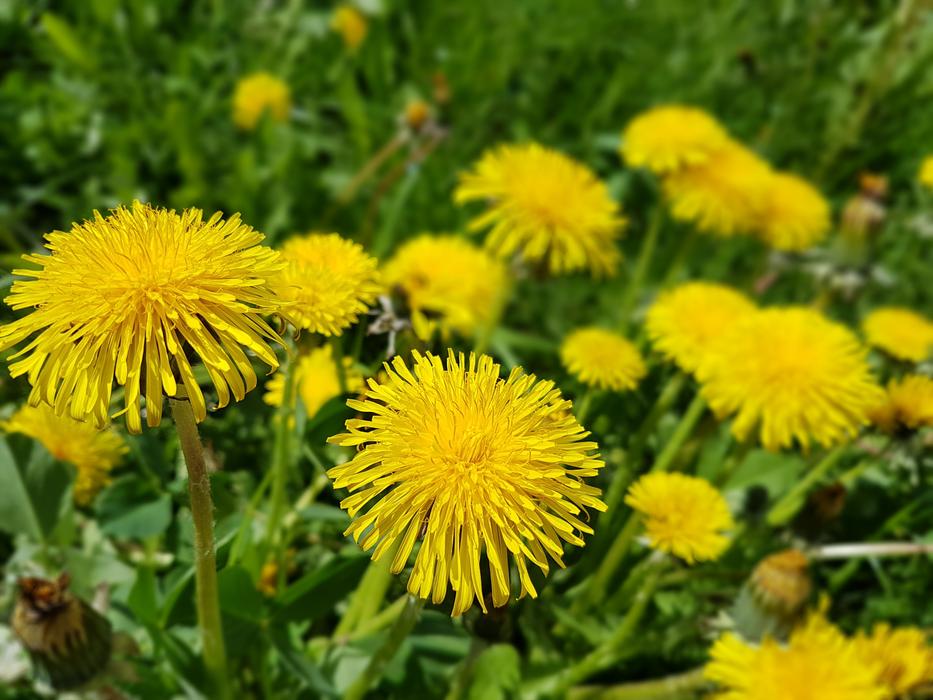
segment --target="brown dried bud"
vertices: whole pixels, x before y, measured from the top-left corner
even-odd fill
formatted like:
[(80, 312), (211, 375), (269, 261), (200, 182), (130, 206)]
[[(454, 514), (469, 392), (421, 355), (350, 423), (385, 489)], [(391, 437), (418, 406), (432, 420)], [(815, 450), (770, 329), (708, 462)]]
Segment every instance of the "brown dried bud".
[(812, 585), (809, 573), (809, 561), (804, 553), (796, 549), (787, 549), (768, 556), (757, 565), (751, 576), (751, 588), (756, 599), (765, 608), (783, 614), (791, 614), (797, 611), (803, 606), (810, 594)]

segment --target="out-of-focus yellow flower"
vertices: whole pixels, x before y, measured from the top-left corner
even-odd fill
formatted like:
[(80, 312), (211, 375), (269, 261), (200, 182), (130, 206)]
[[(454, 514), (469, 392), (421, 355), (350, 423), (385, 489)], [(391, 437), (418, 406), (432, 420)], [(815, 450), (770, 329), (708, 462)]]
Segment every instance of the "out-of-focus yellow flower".
[(933, 189), (933, 155), (929, 155), (923, 160), (918, 173), (918, 179), (920, 183), (928, 188)]
[(110, 473), (121, 461), (128, 450), (122, 438), (110, 429), (98, 430), (92, 424), (78, 421), (67, 415), (57, 416), (51, 407), (43, 404), (35, 407), (27, 405), (20, 408), (11, 418), (0, 425), (7, 433), (21, 433), (39, 441), (55, 459), (72, 464), (76, 469), (76, 477), (73, 489), (74, 501), (80, 505), (88, 505), (100, 490), (110, 482)]
[(357, 50), (364, 40), (368, 31), (368, 23), (366, 17), (355, 7), (344, 4), (336, 8), (331, 19), (331, 26), (333, 30), (339, 33), (347, 49), (352, 52)]
[(711, 698), (722, 700), (885, 700), (888, 691), (876, 681), (875, 665), (865, 663), (854, 644), (820, 614), (812, 614), (806, 623), (792, 633), (786, 646), (768, 637), (758, 646), (748, 644), (732, 633), (727, 633), (715, 642), (710, 652), (711, 659), (705, 668), (704, 675), (723, 689)]
[(877, 682), (888, 689), (892, 697), (902, 697), (924, 682), (933, 680), (933, 649), (929, 646), (926, 634), (920, 629), (914, 627), (892, 628), (888, 623), (880, 623), (875, 625), (870, 636), (860, 631), (855, 637), (853, 641), (858, 654), (866, 666), (877, 669)]
[(206, 403), (191, 366), (189, 352), (201, 359), (218, 394), (218, 407), (228, 405), (231, 393), (237, 401), (256, 385), (256, 374), (242, 348), (247, 348), (273, 369), (279, 363), (269, 343), (282, 341), (262, 316), (279, 311), (280, 302), (270, 283), (283, 267), (276, 252), (260, 244), (264, 236), (241, 222), (237, 214), (224, 221), (218, 212), (205, 221), (200, 210), (187, 209), (179, 213), (135, 202), (132, 208), (119, 207), (105, 218), (95, 211), (95, 219), (74, 225), (70, 233), (54, 232), (46, 236), (49, 255), (28, 255), (23, 258), (38, 268), (14, 271), (15, 275), (33, 279), (15, 281), (6, 302), (14, 309), (30, 309), (26, 315), (0, 328), (0, 351), (31, 338), (30, 343), (10, 358), (12, 376), (26, 374), (33, 388), (29, 401), (33, 405), (43, 402), (53, 405), (59, 415), (68, 411), (73, 418), (93, 421), (98, 428), (108, 424), (113, 380), (125, 387), (125, 416), (130, 433), (141, 431), (140, 398), (145, 390), (147, 424), (152, 428), (160, 424), (164, 395), (176, 396), (180, 379), (198, 422), (206, 418)]
[(701, 561), (717, 559), (729, 545), (729, 540), (725, 533), (733, 527), (734, 523), (724, 497), (710, 484), (703, 479), (682, 474), (657, 472), (644, 475), (630, 488), (624, 502), (643, 516), (647, 535), (651, 547), (674, 555), (691, 564)]
[(277, 279), (277, 290), (284, 303), (283, 314), (298, 327), (326, 335), (339, 335), (348, 327), (357, 321), (359, 314), (364, 313), (382, 291), (377, 261), (358, 244), (335, 234), (311, 233), (306, 235), (294, 237), (285, 242), (281, 250), (282, 258), (286, 265), (285, 269)]
[(282, 122), (288, 119), (291, 109), (291, 94), (288, 85), (280, 79), (268, 73), (258, 72), (240, 79), (236, 86), (233, 101), (233, 117), (237, 126), (245, 130), (251, 130), (256, 127), (265, 112), (277, 121)]
[(616, 391), (627, 391), (635, 388), (646, 373), (646, 366), (637, 348), (628, 340), (619, 334), (597, 327), (585, 327), (571, 332), (563, 341), (560, 351), (562, 363), (567, 370), (585, 384), (601, 389)]
[(486, 246), (497, 255), (508, 258), (517, 253), (530, 262), (545, 262), (550, 272), (557, 275), (586, 269), (598, 276), (613, 274), (620, 258), (615, 242), (624, 224), (617, 204), (611, 198), (605, 185), (587, 167), (560, 153), (535, 144), (517, 146), (507, 144), (486, 152), (470, 172), (462, 174), (454, 196), (457, 203), (479, 200), (489, 203), (487, 212), (471, 221), (470, 228), (476, 230), (492, 227), (486, 239)]
[(737, 290), (724, 285), (706, 282), (688, 282), (661, 294), (648, 311), (646, 319), (646, 329), (654, 348), (686, 372), (695, 373), (715, 340), (740, 318), (755, 311), (755, 305)]
[(869, 313), (862, 322), (862, 329), (868, 343), (873, 346), (879, 348), (895, 358), (913, 362), (920, 362), (928, 358), (933, 350), (933, 322), (910, 309), (898, 307), (881, 307)]
[(413, 318), (417, 317), (427, 325), (436, 317), (444, 334), (455, 332), (465, 336), (483, 333), (490, 330), (498, 321), (509, 290), (508, 274), (504, 264), (481, 248), (458, 236), (423, 234), (403, 244), (383, 269), (387, 286), (399, 288), (406, 296)]
[(399, 356), (386, 366), (388, 377), (384, 383), (370, 382), (364, 400), (348, 400), (348, 406), (368, 417), (347, 421), (347, 432), (329, 439), (333, 443), (358, 449), (353, 459), (328, 471), (336, 488), (347, 488), (352, 493), (339, 504), (354, 518), (348, 530), (365, 550), (375, 546), (374, 561), (398, 544), (390, 569), (397, 574), (404, 568), (417, 539), (422, 540), (407, 587), (411, 594), (440, 603), (450, 586), (456, 593), (452, 615), (461, 615), (476, 602), (486, 612), (480, 558), (485, 550), (494, 607), (504, 606), (510, 597), (509, 553), (518, 571), (522, 594), (537, 595), (526, 565), (529, 560), (547, 573), (549, 557), (562, 567), (563, 541), (582, 546), (581, 534), (593, 532), (580, 516), (585, 507), (605, 511), (598, 488), (583, 483), (603, 466), (589, 435), (567, 410), (571, 407), (551, 381), (540, 381), (515, 367), (506, 379), (500, 378), (500, 368), (489, 356), (457, 355), (451, 350), (445, 364), (438, 356), (415, 353), (411, 370)]
[(676, 105), (665, 105), (650, 109), (639, 114), (629, 122), (623, 134), (620, 152), (629, 166), (646, 168), (656, 173), (663, 174), (685, 167), (703, 164), (717, 151), (724, 147), (729, 140), (726, 130), (708, 113), (698, 108)]
[(405, 107), (403, 114), (403, 120), (406, 127), (414, 132), (420, 131), (425, 125), (431, 117), (431, 109), (429, 104), (423, 100), (419, 99), (415, 99), (408, 102)]
[(698, 165), (682, 168), (669, 174), (664, 181), (664, 191), (669, 203), (672, 215), (679, 220), (691, 222), (702, 231), (723, 237), (752, 232), (758, 225), (765, 200), (766, 187), (771, 175), (769, 166), (757, 155), (740, 144), (730, 142)]
[[(337, 365), (333, 357), (332, 346), (326, 345), (314, 349), (298, 358), (294, 371), (294, 378), (297, 394), (301, 399), (307, 416), (312, 418), (326, 402), (342, 393)], [(356, 368), (351, 357), (342, 357), (347, 393), (358, 393), (364, 389), (362, 373)], [(284, 398), (285, 378), (281, 372), (273, 376), (266, 384), (267, 392), (264, 396), (264, 401), (269, 405), (280, 406)]]
[(870, 415), (873, 423), (886, 432), (895, 432), (903, 428), (914, 430), (923, 427), (933, 427), (933, 379), (919, 375), (909, 375), (901, 379), (889, 382), (884, 399), (871, 411)]
[(805, 180), (795, 175), (786, 173), (773, 173), (767, 180), (760, 218), (759, 232), (764, 241), (773, 248), (785, 251), (802, 251), (815, 245), (824, 239), (831, 226), (829, 206), (822, 194)]
[(780, 307), (761, 310), (742, 317), (725, 332), (706, 356), (697, 373), (703, 396), (720, 419), (735, 413), (731, 431), (741, 441), (757, 428), (762, 446), (772, 451), (791, 446), (796, 439), (806, 450), (813, 441), (827, 447), (854, 438), (883, 393), (872, 377), (866, 358), (867, 352), (846, 327), (828, 320), (816, 311), (803, 307)]

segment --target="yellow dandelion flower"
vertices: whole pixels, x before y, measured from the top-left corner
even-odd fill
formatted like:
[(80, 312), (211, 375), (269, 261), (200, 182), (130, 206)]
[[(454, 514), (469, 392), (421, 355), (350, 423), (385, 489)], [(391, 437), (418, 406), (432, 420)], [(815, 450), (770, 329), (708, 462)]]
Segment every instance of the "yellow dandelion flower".
[(655, 349), (686, 372), (693, 373), (701, 365), (713, 342), (740, 318), (755, 311), (756, 306), (741, 293), (727, 286), (708, 282), (690, 282), (661, 293), (649, 309), (646, 318), (646, 331)]
[(933, 189), (933, 155), (928, 155), (922, 162), (918, 174), (918, 180), (920, 183), (928, 188)]
[(675, 555), (689, 564), (718, 558), (729, 547), (729, 538), (723, 533), (733, 528), (734, 523), (725, 499), (711, 484), (703, 479), (678, 473), (655, 472), (644, 475), (630, 487), (624, 502), (643, 516), (648, 539), (651, 547)]
[[(329, 400), (342, 394), (337, 366), (330, 345), (325, 345), (300, 356), (296, 362), (294, 378), (297, 394), (301, 398), (306, 414), (311, 418)], [(363, 374), (355, 367), (351, 357), (343, 357), (344, 375), (348, 393), (358, 393), (364, 389)], [(284, 394), (284, 375), (277, 373), (267, 382), (264, 400), (268, 405), (281, 406)]]
[(900, 380), (892, 380), (888, 385), (883, 400), (872, 409), (870, 416), (873, 423), (887, 432), (894, 432), (903, 428), (914, 430), (923, 427), (933, 427), (933, 379), (920, 375), (908, 375)]
[(684, 167), (703, 164), (717, 151), (724, 147), (729, 140), (726, 130), (709, 113), (697, 108), (678, 105), (665, 105), (650, 109), (637, 115), (627, 126), (623, 134), (620, 151), (629, 167), (643, 167), (661, 175)]
[(390, 568), (395, 573), (402, 571), (418, 538), (421, 542), (407, 589), (414, 595), (441, 603), (449, 586), (456, 592), (452, 615), (461, 615), (476, 602), (486, 611), (480, 567), (483, 550), (488, 564), (493, 606), (504, 606), (510, 597), (509, 553), (518, 571), (522, 594), (538, 595), (527, 570), (529, 560), (547, 574), (549, 557), (562, 567), (562, 541), (583, 546), (582, 534), (592, 534), (583, 512), (587, 508), (605, 510), (598, 489), (583, 482), (603, 466), (594, 443), (572, 415), (564, 413), (570, 406), (552, 381), (540, 381), (516, 367), (504, 380), (491, 357), (470, 355), (468, 360), (450, 350), (445, 364), (438, 356), (415, 353), (412, 371), (399, 356), (386, 366), (388, 380), (380, 384), (370, 380), (365, 400), (348, 400), (348, 406), (372, 417), (347, 421), (348, 432), (329, 439), (334, 443), (359, 449), (352, 460), (327, 472), (337, 488), (347, 488), (352, 494), (340, 503), (354, 519), (348, 530), (365, 550), (375, 545), (374, 560), (399, 545)]
[(331, 28), (340, 35), (346, 48), (352, 52), (356, 51), (364, 40), (368, 32), (368, 23), (366, 17), (356, 8), (350, 5), (341, 5), (335, 9), (331, 21)]
[(544, 261), (551, 273), (560, 274), (588, 269), (595, 275), (609, 275), (614, 273), (620, 257), (615, 241), (624, 224), (617, 205), (611, 198), (605, 185), (587, 167), (560, 153), (535, 144), (517, 146), (509, 145), (500, 146), (484, 154), (471, 171), (462, 175), (455, 193), (457, 203), (479, 200), (488, 202), (487, 212), (472, 221), (469, 228), (476, 230), (492, 227), (486, 239), (487, 247), (502, 258), (518, 253), (529, 262)]
[(357, 321), (360, 314), (364, 313), (382, 291), (376, 259), (366, 253), (363, 247), (336, 234), (311, 233), (289, 239), (281, 248), (282, 258), (287, 266), (277, 281), (277, 291), (286, 304), (283, 314), (298, 327), (326, 335), (340, 335), (342, 331)]
[(451, 331), (467, 336), (490, 330), (498, 321), (507, 297), (509, 283), (507, 271), (503, 263), (468, 241), (453, 235), (435, 236), (424, 234), (403, 244), (383, 269), (387, 286), (399, 288), (404, 294), (413, 313), (429, 318), (438, 316), (443, 331), (447, 333)]
[(237, 401), (256, 385), (256, 376), (244, 347), (274, 369), (279, 362), (268, 342), (282, 342), (262, 316), (277, 311), (280, 304), (269, 283), (282, 267), (276, 252), (260, 244), (264, 236), (233, 216), (224, 222), (219, 212), (204, 221), (201, 210), (187, 209), (179, 213), (135, 202), (131, 208), (119, 207), (105, 218), (95, 211), (95, 219), (74, 225), (69, 233), (58, 231), (46, 235), (48, 255), (28, 255), (23, 258), (38, 269), (16, 270), (15, 275), (32, 279), (16, 280), (6, 301), (14, 310), (31, 309), (27, 315), (0, 328), (0, 351), (30, 339), (9, 361), (12, 376), (26, 374), (33, 388), (28, 402), (33, 406), (45, 402), (78, 420), (92, 420), (98, 428), (107, 424), (113, 380), (125, 387), (125, 418), (131, 433), (141, 430), (140, 397), (144, 385), (148, 426), (158, 426), (162, 416), (163, 395), (176, 396), (180, 379), (198, 422), (206, 416), (205, 400), (188, 359), (188, 350), (200, 358), (218, 394), (218, 408), (229, 404), (231, 391)]
[(862, 321), (862, 329), (868, 343), (882, 350), (896, 359), (914, 362), (920, 362), (928, 358), (933, 352), (933, 321), (907, 308), (893, 307), (883, 307), (873, 311)]
[(233, 118), (237, 126), (245, 130), (253, 130), (266, 112), (276, 121), (283, 122), (287, 120), (291, 111), (291, 96), (289, 86), (280, 79), (268, 73), (258, 72), (240, 79), (236, 85), (233, 101)]
[(717, 700), (884, 700), (887, 696), (886, 690), (876, 682), (874, 666), (864, 662), (853, 643), (820, 615), (813, 614), (805, 624), (792, 633), (786, 646), (768, 637), (758, 646), (748, 644), (730, 632), (716, 640), (710, 652), (711, 659), (704, 669), (705, 677), (723, 688), (711, 697)]
[(624, 391), (634, 389), (647, 372), (644, 361), (636, 347), (624, 337), (616, 333), (598, 327), (587, 327), (575, 330), (566, 337), (561, 345), (560, 354), (563, 365), (572, 374), (585, 384), (601, 389), (608, 389), (614, 391)]
[(670, 173), (664, 180), (663, 187), (673, 218), (691, 222), (704, 232), (726, 237), (753, 231), (760, 220), (770, 169), (762, 159), (740, 144), (730, 142), (702, 163)]
[(915, 627), (893, 628), (888, 623), (878, 623), (873, 629), (870, 635), (861, 632), (856, 635), (853, 641), (858, 654), (865, 665), (877, 669), (877, 682), (887, 688), (892, 696), (902, 697), (922, 683), (933, 680), (933, 649), (929, 646), (926, 635), (922, 630)]
[(35, 407), (27, 405), (22, 407), (8, 420), (3, 422), (1, 427), (5, 432), (24, 434), (40, 442), (55, 459), (72, 464), (76, 469), (76, 477), (73, 489), (73, 498), (78, 505), (88, 505), (102, 488), (110, 482), (110, 473), (121, 461), (128, 450), (123, 440), (112, 429), (98, 430), (90, 424), (75, 420), (66, 415), (58, 416), (51, 407), (44, 405)]
[(802, 251), (815, 245), (824, 239), (831, 226), (829, 205), (820, 192), (804, 179), (788, 173), (773, 173), (767, 180), (760, 217), (759, 232), (762, 238), (769, 246), (782, 251)]
[(731, 431), (740, 441), (759, 428), (761, 444), (772, 452), (791, 445), (795, 439), (806, 449), (813, 441), (827, 447), (853, 438), (882, 394), (872, 376), (866, 358), (866, 351), (848, 329), (825, 318), (815, 310), (802, 307), (779, 307), (757, 311), (740, 318), (714, 345), (697, 372), (703, 396), (720, 419), (735, 413)]

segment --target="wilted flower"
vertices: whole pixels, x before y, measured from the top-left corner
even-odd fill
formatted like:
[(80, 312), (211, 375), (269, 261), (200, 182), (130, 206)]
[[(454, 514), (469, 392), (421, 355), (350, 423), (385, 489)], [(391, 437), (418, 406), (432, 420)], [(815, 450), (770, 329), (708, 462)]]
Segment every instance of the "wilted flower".
[(647, 535), (651, 547), (674, 555), (691, 564), (701, 561), (717, 559), (729, 545), (729, 540), (725, 533), (735, 525), (724, 497), (708, 482), (703, 479), (677, 473), (656, 472), (644, 475), (630, 488), (624, 502), (643, 516)]
[(376, 299), (382, 290), (376, 259), (366, 253), (360, 244), (344, 239), (337, 234), (310, 233), (287, 240), (281, 249), (282, 259), (287, 265), (276, 281), (276, 289), (284, 303), (283, 314), (298, 327), (328, 336), (339, 335), (359, 318)]
[(895, 307), (881, 307), (869, 313), (862, 322), (862, 329), (868, 343), (883, 350), (894, 358), (914, 362), (920, 362), (928, 358), (933, 350), (933, 321), (907, 308)]
[(368, 31), (368, 23), (366, 17), (355, 7), (344, 4), (336, 8), (331, 19), (331, 26), (333, 30), (340, 34), (347, 49), (352, 52), (357, 50), (365, 38)]
[(755, 311), (755, 305), (740, 292), (728, 286), (707, 282), (688, 282), (662, 293), (649, 309), (646, 318), (646, 329), (655, 349), (686, 372), (695, 372), (712, 346), (713, 342), (742, 317)]
[(218, 408), (228, 404), (231, 392), (237, 401), (256, 385), (256, 375), (242, 347), (249, 349), (273, 369), (279, 363), (269, 343), (281, 340), (262, 316), (277, 311), (280, 303), (269, 282), (282, 268), (276, 252), (259, 244), (264, 236), (241, 222), (237, 214), (225, 221), (218, 212), (205, 222), (199, 209), (187, 209), (180, 213), (135, 202), (132, 208), (119, 207), (105, 218), (95, 211), (95, 219), (74, 225), (70, 233), (59, 231), (46, 235), (48, 255), (28, 255), (23, 258), (40, 269), (15, 270), (14, 275), (33, 279), (15, 281), (6, 302), (14, 309), (31, 309), (26, 315), (0, 328), (0, 351), (31, 338), (29, 343), (10, 358), (12, 376), (27, 375), (33, 388), (28, 401), (33, 405), (45, 402), (79, 420), (91, 420), (100, 428), (108, 423), (113, 379), (125, 387), (125, 417), (130, 432), (139, 433), (141, 386), (145, 388), (147, 425), (160, 424), (164, 394), (176, 396), (180, 379), (198, 422), (206, 416), (205, 400), (188, 359), (188, 350), (201, 359), (218, 394)]
[(560, 351), (561, 361), (567, 370), (585, 384), (601, 389), (608, 389), (614, 391), (624, 391), (634, 389), (646, 373), (646, 366), (637, 348), (629, 340), (618, 334), (598, 327), (585, 327), (571, 332), (563, 341)]
[(886, 689), (877, 683), (875, 669), (861, 658), (855, 645), (821, 615), (813, 613), (806, 623), (792, 633), (786, 646), (769, 637), (759, 645), (748, 644), (732, 633), (728, 633), (716, 641), (710, 652), (711, 660), (705, 667), (704, 676), (724, 689), (712, 696), (717, 700), (868, 700), (884, 700), (887, 696)]
[(644, 167), (656, 173), (664, 174), (688, 166), (700, 165), (708, 161), (713, 154), (727, 144), (729, 138), (724, 128), (709, 114), (698, 108), (676, 105), (665, 105), (650, 109), (639, 114), (629, 122), (622, 136), (621, 153), (628, 165), (632, 167)]
[(454, 332), (467, 336), (490, 330), (498, 320), (507, 297), (509, 282), (505, 265), (487, 252), (460, 237), (452, 235), (435, 236), (424, 234), (403, 244), (385, 266), (384, 271), (387, 286), (396, 287), (404, 293), (413, 316), (413, 324), (422, 337), (431, 335), (423, 330), (432, 325), (432, 319), (436, 318), (444, 334)]
[(672, 172), (664, 179), (664, 190), (674, 219), (692, 222), (702, 231), (723, 237), (727, 237), (756, 230), (765, 202), (766, 187), (771, 175), (769, 167), (761, 158), (740, 144), (729, 142), (700, 164)]
[(872, 376), (866, 358), (867, 352), (848, 329), (805, 307), (781, 307), (761, 310), (742, 317), (726, 330), (705, 358), (697, 373), (703, 396), (720, 419), (735, 413), (731, 432), (742, 441), (754, 430), (759, 430), (761, 445), (773, 451), (791, 446), (795, 439), (806, 449), (813, 441), (827, 447), (853, 438), (879, 400), (881, 391)]
[(766, 183), (758, 231), (765, 242), (773, 248), (784, 251), (801, 251), (811, 247), (823, 240), (831, 226), (829, 206), (822, 194), (804, 179), (788, 173), (772, 173)]
[(928, 643), (926, 634), (921, 629), (914, 627), (892, 628), (888, 623), (879, 623), (874, 626), (870, 635), (860, 632), (855, 636), (853, 641), (858, 655), (866, 667), (876, 669), (877, 681), (888, 690), (891, 696), (902, 697), (923, 683), (933, 680), (933, 650)]
[(35, 407), (26, 405), (19, 409), (11, 418), (0, 425), (7, 433), (21, 433), (39, 441), (55, 459), (73, 464), (77, 472), (73, 489), (74, 501), (80, 505), (88, 505), (100, 490), (110, 482), (110, 473), (120, 462), (128, 450), (123, 440), (113, 431), (108, 429), (100, 430), (88, 423), (75, 420), (67, 415), (58, 416), (50, 406), (44, 404)]
[(751, 590), (756, 599), (766, 610), (784, 614), (792, 613), (800, 609), (806, 602), (812, 590), (812, 584), (809, 572), (809, 560), (801, 550), (791, 548), (779, 551), (764, 558), (755, 568), (751, 577)]
[(336, 488), (347, 488), (352, 493), (340, 503), (354, 519), (348, 530), (365, 550), (375, 546), (374, 560), (399, 545), (390, 569), (397, 574), (404, 568), (417, 540), (421, 541), (407, 589), (414, 595), (441, 603), (449, 585), (456, 593), (452, 614), (461, 615), (476, 601), (486, 611), (480, 567), (481, 554), (485, 549), (494, 606), (504, 606), (510, 597), (509, 553), (518, 571), (522, 594), (538, 595), (527, 570), (528, 560), (547, 573), (549, 557), (562, 566), (562, 541), (582, 546), (581, 534), (593, 531), (579, 516), (584, 508), (605, 509), (598, 489), (583, 483), (604, 465), (596, 453), (597, 446), (569, 412), (570, 405), (551, 381), (540, 381), (516, 367), (504, 380), (491, 357), (470, 355), (468, 360), (449, 351), (446, 365), (438, 356), (415, 353), (411, 371), (400, 357), (386, 365), (387, 379), (381, 383), (371, 380), (364, 400), (348, 400), (348, 406), (369, 417), (347, 421), (348, 432), (329, 439), (333, 443), (358, 449), (351, 461), (328, 470)]
[[(300, 356), (296, 361), (293, 380), (306, 414), (310, 417), (314, 416), (326, 402), (342, 393), (337, 365), (333, 356), (332, 346), (325, 345)], [(275, 406), (281, 406), (284, 397), (285, 377), (281, 372), (273, 376), (266, 384), (265, 403)], [(342, 357), (347, 393), (357, 393), (363, 389), (363, 375), (354, 365), (351, 357)]]
[(902, 429), (915, 430), (922, 427), (933, 427), (933, 379), (920, 375), (908, 375), (899, 380), (892, 380), (888, 383), (885, 395), (878, 405), (872, 409), (870, 416), (873, 423), (887, 432), (895, 432)]
[(586, 269), (597, 275), (613, 274), (620, 258), (615, 242), (624, 224), (617, 205), (611, 198), (605, 185), (587, 167), (560, 153), (535, 144), (500, 146), (484, 154), (471, 171), (462, 175), (454, 197), (458, 203), (480, 200), (488, 203), (488, 210), (471, 222), (470, 227), (475, 230), (492, 227), (486, 239), (486, 246), (500, 257), (509, 257), (517, 253), (530, 262), (544, 261), (551, 273), (562, 274)]
[(233, 102), (234, 121), (241, 129), (250, 130), (255, 128), (264, 114), (268, 113), (271, 118), (281, 122), (288, 119), (291, 109), (291, 96), (289, 86), (280, 79), (268, 73), (258, 72), (240, 79), (236, 85)]

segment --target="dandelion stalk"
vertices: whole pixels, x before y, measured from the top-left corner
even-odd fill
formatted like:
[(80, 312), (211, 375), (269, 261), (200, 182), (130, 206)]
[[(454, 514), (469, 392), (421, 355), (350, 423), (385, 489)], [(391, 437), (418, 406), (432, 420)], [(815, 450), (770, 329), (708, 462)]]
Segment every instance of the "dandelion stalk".
[(660, 700), (664, 698), (677, 698), (686, 697), (688, 693), (702, 688), (709, 682), (705, 679), (703, 667), (686, 672), (668, 676), (662, 678), (623, 684), (608, 687), (588, 686), (573, 688), (568, 693), (568, 700)]
[[(273, 479), (271, 487), (269, 516), (267, 524), (267, 541), (274, 549), (274, 559), (279, 565), (284, 546), (281, 526), (287, 504), (286, 490), (291, 462), (291, 449), (295, 399), (295, 380), (294, 363), (287, 358), (279, 370), (284, 378), (282, 401), (277, 410), (274, 432), (272, 461), (271, 468)], [(281, 565), (279, 571), (284, 574)]]
[(370, 561), (369, 565), (354, 593), (346, 610), (333, 634), (333, 639), (338, 640), (351, 634), (357, 630), (360, 625), (378, 613), (390, 585), (392, 577), (391, 565), (400, 544), (396, 543), (386, 551), (378, 561)]
[(372, 686), (378, 682), (387, 666), (391, 661), (416, 624), (425, 603), (424, 599), (409, 595), (405, 605), (389, 632), (386, 640), (382, 646), (375, 652), (363, 673), (347, 690), (343, 696), (343, 700), (361, 700)]
[(217, 579), (213, 523), (213, 504), (209, 477), (193, 411), (182, 384), (178, 386), (178, 397), (170, 400), (172, 415), (187, 468), (190, 504), (194, 526), (194, 544), (197, 617), (201, 632), (203, 660), (211, 680), (215, 696), (224, 700), (232, 697), (228, 682), (226, 654), (222, 628)]
[(664, 218), (664, 206), (659, 203), (655, 207), (649, 224), (641, 245), (634, 269), (622, 297), (620, 305), (620, 330), (624, 332), (628, 325), (630, 316), (637, 297), (644, 285), (648, 270), (651, 264), (663, 224)]
[(835, 467), (844, 454), (846, 445), (834, 449), (825, 454), (819, 463), (809, 470), (807, 474), (790, 489), (770, 510), (767, 515), (767, 523), (773, 527), (781, 526), (787, 523), (798, 511), (808, 490)]
[(859, 557), (883, 557), (928, 555), (933, 554), (933, 544), (908, 542), (877, 542), (873, 543), (850, 543), (827, 545), (816, 547), (807, 552), (808, 557), (815, 560), (849, 559)]

